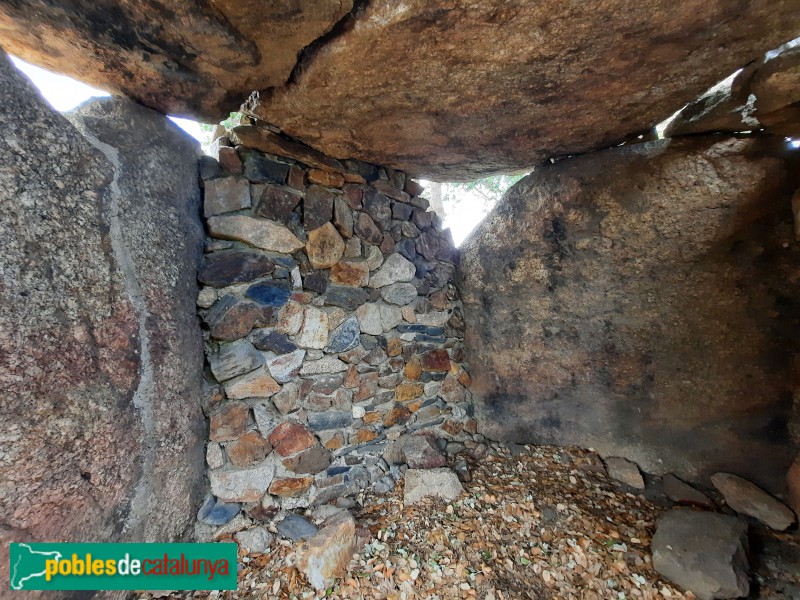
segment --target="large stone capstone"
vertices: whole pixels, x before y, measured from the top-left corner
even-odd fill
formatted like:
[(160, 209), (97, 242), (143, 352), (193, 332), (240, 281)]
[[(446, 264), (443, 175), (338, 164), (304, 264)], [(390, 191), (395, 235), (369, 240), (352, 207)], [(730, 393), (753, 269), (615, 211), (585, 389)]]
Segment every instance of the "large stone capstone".
[(718, 470), (737, 473), (774, 492), (783, 492), (784, 475), (792, 459), (787, 428), (797, 376), (793, 366), (800, 324), (795, 308), (800, 286), (800, 249), (794, 238), (790, 200), (796, 185), (796, 156), (782, 138), (703, 137), (657, 141), (612, 149), (547, 165), (516, 184), (465, 243), (460, 267), (465, 312), (467, 353), (480, 430), (491, 439), (593, 447), (606, 456), (625, 456), (652, 473), (672, 472), (687, 480), (701, 480)]
[[(0, 120), (6, 147), (0, 158), (0, 378), (0, 404), (2, 480), (0, 487), (0, 548), (7, 557), (8, 541), (172, 541), (191, 530), (202, 490), (204, 429), (200, 403), (203, 346), (194, 304), (197, 293), (195, 274), (202, 251), (196, 145), (161, 115), (124, 99), (106, 99), (86, 105), (66, 118), (52, 110), (24, 77), (0, 54)], [(4, 569), (9, 559), (0, 556)]]
[(692, 0), (666, 5), (659, 0), (598, 0), (591, 2), (500, 0), (466, 3), (437, 0), (261, 3), (254, 0), (216, 2), (103, 0), (87, 3), (24, 0), (0, 5), (0, 35), (10, 52), (30, 61), (125, 94), (159, 110), (216, 120), (235, 110), (251, 90), (260, 92), (247, 109), (261, 119), (337, 159), (355, 158), (442, 180), (473, 179), (485, 173), (528, 167), (552, 156), (576, 154), (613, 145), (645, 132), (729, 74), (799, 34), (800, 20), (796, 0), (755, 0), (746, 3), (723, 0)]

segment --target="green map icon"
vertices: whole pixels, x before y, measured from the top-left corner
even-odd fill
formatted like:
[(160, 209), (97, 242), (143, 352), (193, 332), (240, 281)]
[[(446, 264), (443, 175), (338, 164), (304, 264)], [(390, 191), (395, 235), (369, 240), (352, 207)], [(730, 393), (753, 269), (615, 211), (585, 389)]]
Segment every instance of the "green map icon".
[(28, 544), (21, 543), (15, 545), (16, 552), (12, 553), (11, 559), (10, 586), (12, 590), (35, 589), (32, 587), (26, 587), (26, 585), (34, 586), (33, 580), (40, 578), (45, 579), (45, 562), (48, 560), (58, 560), (62, 558), (61, 553), (56, 551), (49, 551), (45, 552), (32, 549)]

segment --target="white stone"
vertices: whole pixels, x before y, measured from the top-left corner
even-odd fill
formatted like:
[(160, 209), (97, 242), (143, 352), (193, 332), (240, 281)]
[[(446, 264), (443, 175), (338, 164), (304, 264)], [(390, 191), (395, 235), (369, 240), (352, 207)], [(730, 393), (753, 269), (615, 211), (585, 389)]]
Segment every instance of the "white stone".
[(241, 241), (257, 248), (285, 254), (290, 254), (306, 246), (289, 229), (272, 221), (243, 215), (234, 215), (232, 216), (220, 216), (210, 217), (207, 221), (209, 232), (212, 236), (220, 238)]
[(272, 376), (277, 382), (282, 384), (290, 382), (297, 374), (303, 362), (306, 352), (304, 349), (299, 349), (292, 352), (269, 359), (266, 364), (269, 371)]
[(391, 254), (374, 275), (370, 278), (369, 287), (378, 288), (399, 282), (410, 282), (414, 277), (416, 270), (415, 266), (409, 261), (399, 254)]
[(441, 387), (441, 382), (435, 381), (430, 381), (424, 385), (424, 393), (425, 397), (433, 397), (437, 395)]
[(199, 291), (197, 299), (197, 306), (201, 308), (210, 308), (214, 303), (218, 299), (217, 290), (213, 288), (209, 287), (204, 287)]
[(353, 406), (352, 409), (352, 415), (354, 419), (360, 419), (364, 417), (366, 413), (366, 411), (364, 407), (360, 406)]
[(251, 469), (227, 470), (215, 470), (208, 472), (213, 495), (226, 502), (255, 502), (260, 501), (272, 482), (274, 475), (274, 465), (268, 461)]
[(379, 248), (370, 244), (364, 243), (364, 256), (371, 272), (377, 269), (383, 264), (383, 255)]
[(332, 356), (328, 356), (319, 360), (313, 361), (306, 361), (303, 365), (300, 371), (300, 376), (319, 374), (341, 372), (347, 370), (348, 366), (336, 357)]
[(224, 464), (224, 458), (223, 451), (219, 443), (209, 440), (206, 452), (206, 459), (208, 466), (212, 469), (221, 468)]
[(404, 497), (404, 504), (411, 505), (417, 503), (424, 498), (429, 497), (439, 498), (447, 502), (453, 501), (463, 492), (463, 488), (456, 474), (447, 467), (432, 469), (408, 469), (405, 474)]
[(370, 335), (379, 335), (383, 333), (383, 326), (381, 318), (381, 314), (380, 305), (376, 303), (367, 303), (356, 309), (356, 314), (361, 332)]
[(299, 267), (294, 267), (290, 273), (292, 284), (293, 289), (298, 290), (302, 290), (303, 285), (302, 278)]
[(283, 420), (283, 416), (275, 409), (271, 405), (263, 404), (259, 404), (252, 407), (256, 425), (263, 438), (267, 438), (272, 432)]
[(446, 324), (450, 317), (450, 313), (447, 311), (433, 311), (423, 314), (416, 314), (416, 322), (425, 326), (434, 327), (442, 326)]
[(380, 313), (383, 332), (387, 332), (398, 326), (403, 320), (400, 308), (392, 305), (382, 304), (380, 307)]
[(328, 316), (326, 312), (317, 308), (309, 306), (305, 308), (304, 320), (296, 343), (300, 346), (307, 348), (318, 349), (324, 348), (327, 343), (329, 331)]
[(296, 335), (302, 326), (304, 313), (302, 305), (296, 302), (289, 301), (280, 310), (278, 318), (278, 330), (282, 333), (289, 335)]
[(251, 553), (259, 554), (268, 553), (274, 537), (264, 527), (260, 526), (235, 533), (234, 537), (241, 547)]

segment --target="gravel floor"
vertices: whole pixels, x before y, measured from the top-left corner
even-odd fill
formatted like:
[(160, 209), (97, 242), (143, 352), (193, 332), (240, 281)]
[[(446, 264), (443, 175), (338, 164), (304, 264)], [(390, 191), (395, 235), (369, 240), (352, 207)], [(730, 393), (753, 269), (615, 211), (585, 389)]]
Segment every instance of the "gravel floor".
[[(528, 599), (553, 600), (695, 599), (661, 578), (652, 568), (649, 547), (655, 520), (664, 508), (651, 503), (643, 495), (626, 492), (608, 479), (598, 455), (578, 448), (528, 447), (514, 454), (492, 449), (478, 461), (469, 456), (472, 480), (464, 484), (465, 493), (451, 505), (431, 500), (406, 508), (402, 501), (402, 483), (390, 495), (363, 494), (353, 512), (360, 525), (368, 526), (373, 539), (351, 563), (346, 576), (326, 592), (316, 593), (294, 566), (293, 544), (278, 540), (272, 553), (248, 556), (240, 551), (239, 589), (234, 592), (196, 592), (182, 597), (238, 599), (350, 598), (355, 599), (474, 598), (485, 600)], [(759, 577), (761, 598), (784, 598), (783, 592), (770, 593), (772, 582)]]

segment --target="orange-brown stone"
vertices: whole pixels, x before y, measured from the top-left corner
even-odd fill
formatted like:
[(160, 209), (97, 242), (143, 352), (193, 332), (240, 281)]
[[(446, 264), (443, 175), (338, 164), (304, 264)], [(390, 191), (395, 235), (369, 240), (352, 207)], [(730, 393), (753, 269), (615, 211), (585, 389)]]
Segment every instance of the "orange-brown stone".
[(459, 433), (463, 428), (463, 424), (458, 422), (448, 420), (443, 423), (441, 428), (451, 435), (455, 435)]
[(271, 452), (272, 447), (269, 441), (265, 439), (256, 431), (250, 431), (236, 440), (227, 445), (226, 450), (231, 463), (236, 467), (243, 468), (251, 466), (263, 460)]
[(360, 387), (360, 377), (357, 371), (356, 365), (351, 365), (348, 369), (343, 382), (343, 385), (348, 388), (353, 389)]
[(435, 372), (446, 372), (450, 370), (450, 360), (447, 351), (443, 349), (436, 349), (427, 353), (422, 356), (422, 369), (426, 371)]
[(309, 183), (323, 185), (321, 186), (330, 187), (341, 188), (345, 182), (344, 176), (340, 173), (311, 168), (307, 173), (307, 178)]
[(383, 423), (385, 427), (390, 427), (396, 424), (404, 424), (412, 417), (412, 412), (407, 407), (400, 405), (395, 405), (387, 414), (384, 418)]
[(311, 486), (313, 482), (313, 477), (302, 477), (298, 478), (294, 478), (280, 479), (273, 481), (268, 490), (270, 494), (283, 497), (296, 497), (307, 491)]
[(399, 356), (402, 352), (403, 348), (403, 341), (399, 338), (392, 338), (387, 341), (387, 355), (391, 357)]
[(458, 377), (458, 381), (461, 385), (465, 387), (469, 387), (471, 384), (471, 377), (466, 371), (462, 371), (460, 375)]
[(283, 457), (290, 456), (312, 447), (317, 444), (317, 438), (303, 425), (293, 421), (285, 421), (273, 430), (269, 437), (269, 441), (277, 453)]
[(404, 376), (408, 379), (412, 381), (416, 381), (420, 379), (422, 372), (422, 363), (419, 357), (415, 355), (411, 357), (407, 363), (404, 369)]
[(212, 415), (210, 419), (210, 434), (209, 436), (212, 441), (227, 441), (236, 439), (243, 435), (247, 432), (247, 428), (249, 415), (249, 407), (245, 404), (241, 402), (231, 402), (226, 405), (218, 412)]
[(357, 287), (362, 287), (366, 286), (369, 280), (369, 267), (366, 261), (362, 259), (356, 259), (352, 260), (344, 260), (337, 263), (331, 268), (330, 277), (331, 283), (336, 284)]
[(424, 386), (419, 383), (404, 383), (399, 385), (395, 389), (395, 397), (398, 402), (403, 402), (417, 398), (423, 394)]
[(365, 424), (373, 424), (381, 421), (381, 414), (376, 411), (366, 413), (362, 419)]
[(362, 444), (373, 440), (378, 437), (378, 433), (374, 429), (366, 428), (362, 428), (350, 436), (350, 444)]

